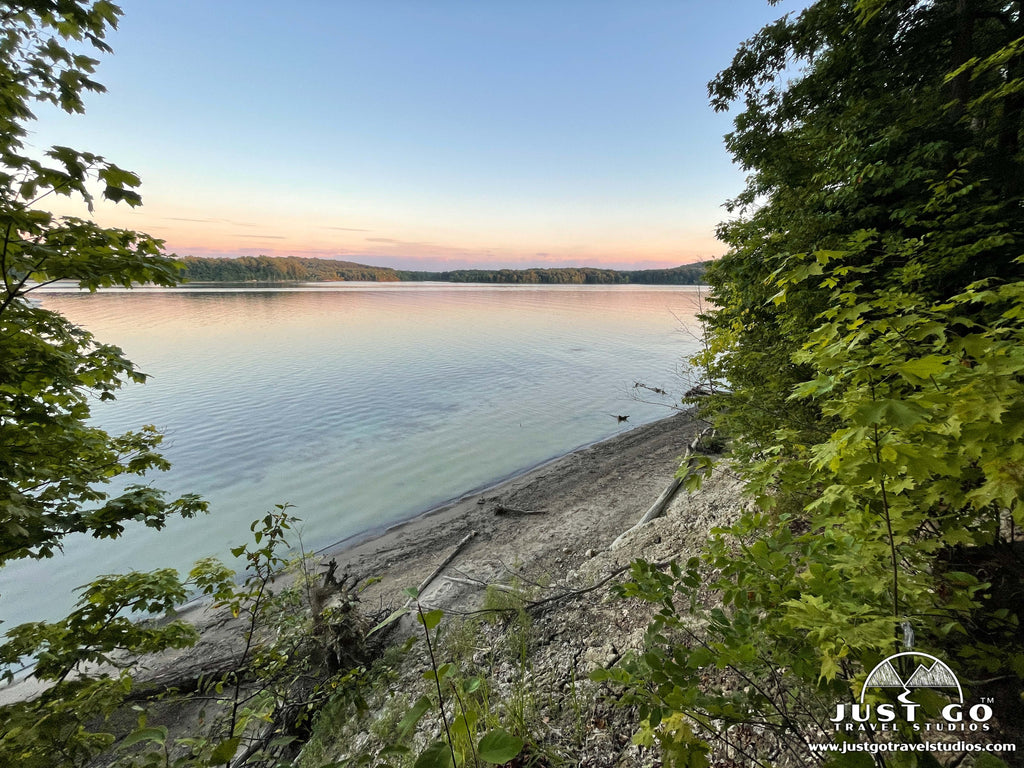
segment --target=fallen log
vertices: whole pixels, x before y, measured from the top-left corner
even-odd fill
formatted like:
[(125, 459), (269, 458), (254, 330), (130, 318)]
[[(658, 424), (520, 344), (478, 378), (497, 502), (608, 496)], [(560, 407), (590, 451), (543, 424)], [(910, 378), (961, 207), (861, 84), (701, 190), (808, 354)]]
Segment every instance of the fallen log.
[(500, 515), (523, 516), (539, 515), (548, 514), (544, 511), (526, 510), (504, 506), (499, 504), (494, 509), (494, 515)]
[[(462, 539), (451, 553), (421, 582), (417, 588), (417, 594), (421, 594), (459, 554), (462, 550), (478, 533), (474, 529)], [(412, 604), (413, 600), (411, 597), (407, 602), (405, 607), (407, 608)]]
[(474, 530), (465, 536), (454, 549), (417, 587), (415, 591), (416, 597), (410, 597), (402, 607), (392, 612), (389, 616), (372, 628), (366, 634), (366, 638), (386, 628), (393, 628), (400, 619), (411, 612), (411, 606), (419, 597), (422, 593), (458, 555), (462, 550), (478, 533)]
[(636, 523), (621, 534), (613, 541), (610, 548), (614, 549), (620, 546), (629, 534), (654, 519), (662, 515), (677, 491), (684, 481), (690, 468), (691, 457), (701, 439), (710, 432), (710, 428), (706, 428), (697, 434), (686, 450), (678, 470), (671, 481), (643, 516)]
[(473, 587), (479, 589), (493, 589), (506, 592), (516, 592), (516, 587), (498, 582), (487, 582), (463, 578), (450, 575), (445, 575), (443, 578), (447, 581), (456, 584)]

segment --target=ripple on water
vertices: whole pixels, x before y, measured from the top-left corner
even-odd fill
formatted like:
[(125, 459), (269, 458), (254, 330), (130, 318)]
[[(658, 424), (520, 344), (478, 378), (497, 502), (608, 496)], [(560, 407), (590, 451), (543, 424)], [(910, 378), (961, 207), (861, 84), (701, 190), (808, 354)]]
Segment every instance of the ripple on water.
[[(106, 342), (117, 344), (152, 378), (146, 387), (127, 387), (113, 405), (96, 408), (96, 421), (114, 432), (153, 422), (167, 432), (166, 454), (175, 466), (152, 481), (174, 493), (200, 491), (210, 502), (213, 514), (196, 521), (174, 521), (163, 534), (133, 526), (119, 542), (99, 542), (81, 536), (68, 542), (66, 555), (46, 563), (16, 563), (0, 572), (0, 612), (7, 623), (58, 616), (71, 604), (67, 592), (101, 572), (166, 565), (183, 568), (202, 555), (222, 554), (246, 538), (250, 521), (277, 503), (292, 502), (303, 521), (303, 545), (309, 549), (391, 523), (577, 447), (622, 431), (610, 414), (629, 413), (631, 427), (668, 415), (665, 409), (630, 399), (634, 380), (677, 391), (677, 362), (694, 347), (692, 338), (678, 332), (677, 317), (693, 317), (693, 291), (686, 289), (623, 287), (345, 287), (269, 291), (155, 291), (45, 295), (43, 305), (63, 312)], [(35, 583), (47, 583), (54, 599), (40, 606)]]

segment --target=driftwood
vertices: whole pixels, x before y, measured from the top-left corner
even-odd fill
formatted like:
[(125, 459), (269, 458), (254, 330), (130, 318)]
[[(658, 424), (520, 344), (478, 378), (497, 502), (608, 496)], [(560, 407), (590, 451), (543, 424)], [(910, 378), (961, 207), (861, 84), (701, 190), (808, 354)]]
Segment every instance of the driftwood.
[[(441, 573), (458, 555), (462, 550), (477, 534), (475, 530), (465, 536), (458, 544), (455, 548), (417, 587), (417, 594), (421, 594)], [(407, 608), (411, 606), (414, 599), (410, 598), (403, 607)]]
[(546, 511), (525, 510), (521, 509), (504, 506), (499, 504), (494, 509), (494, 514), (497, 515), (521, 516), (540, 515), (547, 514)]
[[(544, 611), (549, 607), (561, 601), (577, 598), (599, 589), (630, 568), (632, 564), (626, 564), (615, 569), (598, 581), (588, 586), (577, 589), (565, 589), (541, 599), (523, 602), (522, 608), (528, 611)], [(491, 587), (508, 592), (518, 591), (513, 587), (502, 583), (489, 583), (476, 580), (446, 576), (445, 578), (457, 583), (486, 588)], [(461, 611), (449, 610), (450, 613), (466, 616), (485, 614), (513, 613), (520, 609), (511, 607), (485, 608), (468, 611)], [(655, 568), (663, 569), (669, 565), (670, 561), (654, 563)]]
[(474, 530), (465, 536), (454, 549), (416, 588), (416, 597), (410, 597), (401, 608), (394, 611), (385, 619), (369, 630), (366, 635), (368, 637), (382, 630), (388, 631), (395, 626), (397, 621), (411, 612), (411, 606), (423, 592), (459, 554), (462, 550), (478, 533)]
[(691, 457), (701, 439), (710, 432), (710, 428), (706, 428), (697, 435), (686, 449), (678, 471), (665, 489), (642, 517), (632, 526), (617, 537), (610, 546), (611, 550), (619, 547), (630, 533), (638, 529), (654, 519), (661, 516), (685, 479), (691, 461)]
[(691, 398), (709, 397), (714, 394), (714, 390), (702, 384), (691, 388), (685, 392), (684, 397)]
[(640, 382), (634, 382), (634, 389), (642, 389), (650, 391), (653, 393), (661, 395), (667, 395), (668, 393), (665, 389), (658, 387), (653, 387)]
[(150, 676), (139, 674), (135, 686), (125, 699), (130, 702), (150, 700), (172, 692), (178, 695), (186, 695), (200, 692), (207, 686), (229, 674), (240, 672), (238, 655), (236, 651), (221, 655), (212, 655), (208, 651), (191, 659), (186, 659), (156, 674)]
[(463, 578), (445, 574), (444, 579), (452, 583), (462, 585), (469, 586), (480, 589), (494, 589), (506, 592), (516, 592), (516, 587), (498, 582), (492, 582), (490, 583), (478, 580)]

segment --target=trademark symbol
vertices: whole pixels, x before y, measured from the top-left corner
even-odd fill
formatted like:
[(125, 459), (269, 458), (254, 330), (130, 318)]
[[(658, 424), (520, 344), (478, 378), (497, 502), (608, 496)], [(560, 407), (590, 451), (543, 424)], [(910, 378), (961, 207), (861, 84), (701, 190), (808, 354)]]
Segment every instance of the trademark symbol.
[(981, 702), (985, 704), (994, 704), (996, 700), (992, 697), (981, 697)]

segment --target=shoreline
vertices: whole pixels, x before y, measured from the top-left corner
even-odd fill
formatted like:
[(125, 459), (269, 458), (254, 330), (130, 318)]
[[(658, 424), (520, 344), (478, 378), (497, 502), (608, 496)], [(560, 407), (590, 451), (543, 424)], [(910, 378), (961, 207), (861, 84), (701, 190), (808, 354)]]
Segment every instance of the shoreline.
[[(356, 541), (345, 539), (315, 552), (317, 566), (336, 560), (339, 576), (347, 573), (367, 584), (359, 598), (367, 606), (397, 606), (405, 602), (404, 588), (418, 586), (472, 530), (474, 539), (459, 551), (458, 556), (421, 596), (422, 602), (457, 613), (474, 609), (484, 593), (466, 582), (491, 583), (524, 573), (556, 583), (566, 583), (609, 559), (629, 561), (629, 549), (607, 551), (614, 539), (635, 524), (673, 476), (687, 445), (703, 424), (690, 409), (576, 449), (423, 512)], [(136, 668), (136, 684), (145, 685), (192, 668), (198, 676), (214, 660), (236, 655), (244, 636), (244, 626), (213, 609), (208, 599), (196, 599), (178, 607), (175, 618), (191, 622), (201, 633), (197, 645), (144, 658)], [(33, 678), (21, 678), (0, 688), (0, 705), (31, 696), (43, 689)], [(529, 516), (494, 514), (498, 505), (532, 512)]]
[(501, 488), (580, 452), (617, 441), (635, 432), (648, 429), (667, 421), (688, 417), (695, 421), (696, 408), (691, 407), (647, 423), (638, 425), (610, 436), (581, 444), (564, 452), (497, 478), (419, 511), (400, 521), (386, 524), (347, 536), (317, 548), (312, 554), (322, 558), (337, 555), (349, 549), (386, 536), (421, 519), (443, 512), (470, 499), (475, 499), (491, 492), (500, 492)]
[[(406, 587), (415, 586), (471, 532), (476, 534), (449, 568), (475, 579), (493, 580), (516, 564), (518, 568), (554, 577), (577, 570), (638, 520), (674, 475), (684, 450), (702, 423), (692, 408), (576, 449), (434, 507), (373, 534), (347, 538), (316, 551), (320, 562), (337, 561), (338, 573), (378, 579), (363, 595), (364, 602), (395, 603)], [(470, 597), (442, 578), (425, 590), (424, 599), (437, 606), (462, 607)], [(496, 515), (497, 506), (527, 511), (529, 515)]]

